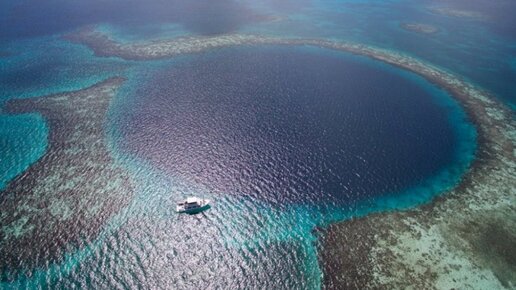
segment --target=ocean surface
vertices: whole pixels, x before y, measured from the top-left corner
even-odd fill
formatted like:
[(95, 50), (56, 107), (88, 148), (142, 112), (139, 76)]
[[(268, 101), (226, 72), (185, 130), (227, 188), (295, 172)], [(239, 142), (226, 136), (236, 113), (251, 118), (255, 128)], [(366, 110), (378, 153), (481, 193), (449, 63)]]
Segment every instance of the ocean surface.
[[(135, 181), (135, 194), (129, 205), (109, 220), (95, 239), (79, 249), (69, 250), (62, 259), (47, 261), (39, 268), (2, 269), (0, 288), (38, 287), (133, 288), (320, 288), (322, 274), (317, 261), (318, 227), (379, 211), (407, 209), (425, 203), (457, 184), (473, 160), (476, 147), (476, 132), (463, 110), (446, 92), (412, 73), (359, 56), (312, 47), (243, 46), (155, 61), (127, 61), (114, 57), (97, 57), (85, 46), (68, 43), (61, 36), (88, 25), (123, 42), (144, 41), (171, 37), (247, 33), (291, 37), (312, 37), (357, 42), (404, 53), (451, 71), (492, 92), (495, 98), (514, 108), (516, 101), (514, 90), (516, 79), (516, 4), (512, 1), (377, 1), (182, 1), (52, 1), (48, 3), (8, 0), (0, 2), (0, 106), (10, 99), (29, 98), (82, 89), (114, 75), (127, 78), (111, 105), (104, 127), (111, 154)], [(49, 125), (38, 113), (11, 115), (0, 109), (0, 189), (38, 160), (48, 147)], [(201, 215), (181, 216), (174, 213), (175, 201), (191, 194), (213, 199), (214, 207)], [(402, 29), (402, 23), (422, 23), (437, 27), (437, 32), (428, 34)], [(438, 6), (475, 13), (468, 17), (444, 15), (430, 10)]]
[(258, 47), (226, 49), (189, 58), (180, 64), (173, 64), (158, 71), (127, 98), (129, 102), (122, 106), (118, 124), (121, 137), (118, 146), (129, 154), (139, 157), (171, 177), (206, 188), (216, 194), (230, 194), (268, 201), (280, 207), (291, 202), (317, 204), (337, 202), (349, 205), (388, 192), (399, 192), (433, 175), (454, 162), (458, 140), (448, 117), (450, 108), (439, 106), (435, 98), (447, 98), (429, 84), (386, 67), (355, 57), (313, 48)]

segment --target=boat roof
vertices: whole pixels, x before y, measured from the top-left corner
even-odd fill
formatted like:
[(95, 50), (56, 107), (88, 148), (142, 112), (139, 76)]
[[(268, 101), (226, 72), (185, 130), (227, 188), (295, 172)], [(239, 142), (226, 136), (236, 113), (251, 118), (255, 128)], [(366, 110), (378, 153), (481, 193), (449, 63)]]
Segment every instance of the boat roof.
[(198, 203), (196, 202), (200, 201), (200, 199), (196, 197), (188, 197), (186, 200), (187, 203)]

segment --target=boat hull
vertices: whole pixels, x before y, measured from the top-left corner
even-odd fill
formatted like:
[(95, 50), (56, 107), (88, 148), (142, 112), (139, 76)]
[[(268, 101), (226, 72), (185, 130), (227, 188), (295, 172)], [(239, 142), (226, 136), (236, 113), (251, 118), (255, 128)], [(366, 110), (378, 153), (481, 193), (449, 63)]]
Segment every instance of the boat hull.
[(186, 209), (182, 206), (178, 206), (176, 209), (176, 213), (196, 214), (204, 211), (210, 208), (211, 206), (209, 202), (210, 201), (205, 201), (203, 205), (199, 207)]

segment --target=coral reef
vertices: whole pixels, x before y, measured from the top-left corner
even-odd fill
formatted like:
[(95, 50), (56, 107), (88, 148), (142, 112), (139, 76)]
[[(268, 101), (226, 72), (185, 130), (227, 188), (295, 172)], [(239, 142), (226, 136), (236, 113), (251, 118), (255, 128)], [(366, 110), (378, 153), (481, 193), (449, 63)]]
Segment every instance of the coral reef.
[(3, 280), (16, 279), (16, 270), (26, 271), (62, 258), (64, 252), (79, 248), (93, 239), (102, 227), (115, 213), (128, 204), (132, 196), (132, 183), (129, 176), (115, 161), (111, 156), (105, 138), (105, 118), (111, 100), (124, 80), (120, 78), (112, 78), (88, 88), (78, 91), (37, 98), (10, 100), (5, 106), (6, 111), (13, 114), (32, 112), (40, 113), (47, 121), (49, 126), (48, 147), (45, 154), (25, 171), (10, 182), (0, 194), (0, 258), (0, 268)]

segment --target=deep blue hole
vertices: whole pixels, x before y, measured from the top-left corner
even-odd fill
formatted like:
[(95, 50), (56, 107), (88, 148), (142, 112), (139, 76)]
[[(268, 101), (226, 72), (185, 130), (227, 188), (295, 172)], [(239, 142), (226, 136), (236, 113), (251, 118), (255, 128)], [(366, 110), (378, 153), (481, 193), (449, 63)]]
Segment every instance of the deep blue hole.
[(170, 176), (195, 185), (200, 185), (219, 194), (249, 195), (273, 202), (300, 202), (337, 201), (351, 204), (361, 199), (374, 197), (383, 193), (400, 191), (415, 185), (453, 163), (457, 139), (447, 117), (449, 112), (444, 107), (437, 105), (431, 91), (395, 70), (360, 58), (312, 48), (262, 47), (256, 48), (240, 47), (194, 56), (187, 61), (162, 69), (134, 92), (133, 101), (128, 103), (121, 121), (121, 131), (124, 137), (120, 144), (121, 148), (147, 161)]

